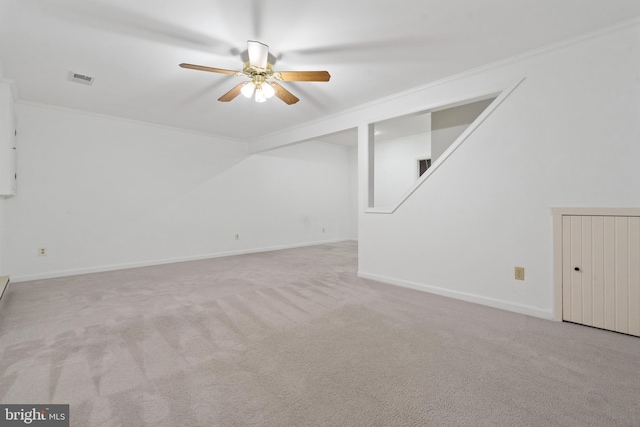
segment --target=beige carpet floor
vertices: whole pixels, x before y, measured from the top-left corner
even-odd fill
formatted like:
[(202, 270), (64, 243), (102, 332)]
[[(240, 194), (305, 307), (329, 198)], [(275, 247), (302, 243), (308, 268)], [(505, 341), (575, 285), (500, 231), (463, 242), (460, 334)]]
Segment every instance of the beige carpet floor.
[(10, 284), (0, 308), (0, 403), (70, 403), (72, 426), (598, 426), (640, 426), (640, 339), (577, 325), (547, 321), (356, 278), (357, 245), (351, 242), (38, 281)]

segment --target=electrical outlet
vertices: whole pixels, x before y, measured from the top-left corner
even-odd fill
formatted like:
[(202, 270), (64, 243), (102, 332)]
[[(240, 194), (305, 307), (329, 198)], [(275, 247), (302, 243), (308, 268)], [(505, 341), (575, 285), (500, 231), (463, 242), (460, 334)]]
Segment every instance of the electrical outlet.
[(235, 234), (235, 240), (239, 240), (239, 234)]
[(38, 250), (38, 256), (46, 256), (47, 254), (47, 252), (46, 248), (42, 247), (39, 247)]
[(515, 279), (518, 280), (524, 280), (525, 278), (525, 271), (524, 267), (515, 267)]

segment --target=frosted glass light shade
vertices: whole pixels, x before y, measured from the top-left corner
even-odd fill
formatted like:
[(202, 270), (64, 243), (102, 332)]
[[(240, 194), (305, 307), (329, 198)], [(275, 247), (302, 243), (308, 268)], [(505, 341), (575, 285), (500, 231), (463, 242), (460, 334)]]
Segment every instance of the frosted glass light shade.
[(267, 99), (262, 89), (261, 88), (257, 88), (255, 92), (255, 101), (259, 103), (265, 102)]
[(267, 82), (266, 82), (261, 85), (261, 87), (262, 91), (267, 99), (272, 97), (275, 93), (275, 90), (271, 84)]
[(255, 90), (256, 86), (253, 82), (249, 82), (241, 88), (241, 91), (242, 95), (248, 98), (251, 98)]

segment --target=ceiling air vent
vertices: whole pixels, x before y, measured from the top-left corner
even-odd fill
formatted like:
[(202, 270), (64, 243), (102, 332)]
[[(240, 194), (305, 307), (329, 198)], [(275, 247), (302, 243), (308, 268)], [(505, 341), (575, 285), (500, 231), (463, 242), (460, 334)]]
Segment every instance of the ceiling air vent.
[(78, 73), (70, 72), (70, 80), (74, 82), (86, 85), (91, 85), (93, 82), (94, 78), (90, 76)]

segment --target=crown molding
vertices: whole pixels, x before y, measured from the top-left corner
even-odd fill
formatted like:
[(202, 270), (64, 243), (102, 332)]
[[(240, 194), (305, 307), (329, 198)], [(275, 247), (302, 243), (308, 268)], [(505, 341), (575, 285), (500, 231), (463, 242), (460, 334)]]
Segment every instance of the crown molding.
[[(320, 137), (324, 135), (349, 129), (358, 124), (352, 123), (340, 123), (340, 118), (349, 115), (356, 115), (361, 112), (367, 111), (402, 98), (439, 86), (447, 84), (485, 72), (556, 51), (640, 25), (640, 15), (627, 20), (541, 47), (537, 48), (477, 67), (400, 92), (343, 110), (337, 113), (304, 123), (248, 140), (250, 152), (255, 153), (269, 150)], [(290, 135), (294, 135), (315, 126), (327, 130), (327, 126), (320, 125), (333, 122), (337, 124), (328, 131), (317, 133), (300, 140), (291, 140)], [(271, 142), (279, 139), (286, 141), (282, 144), (278, 145)], [(379, 118), (370, 121), (383, 120)]]

